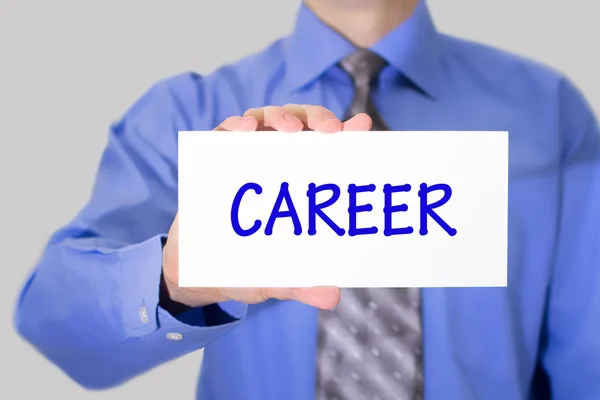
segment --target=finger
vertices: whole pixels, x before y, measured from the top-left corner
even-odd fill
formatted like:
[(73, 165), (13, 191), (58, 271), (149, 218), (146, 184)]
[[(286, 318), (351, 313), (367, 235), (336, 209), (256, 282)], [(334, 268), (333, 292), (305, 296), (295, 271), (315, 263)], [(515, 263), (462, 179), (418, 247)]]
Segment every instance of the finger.
[(270, 127), (278, 131), (285, 132), (294, 132), (303, 131), (304, 125), (300, 119), (295, 115), (287, 110), (283, 107), (273, 106), (264, 107), (264, 124), (266, 127)]
[(286, 111), (293, 114), (301, 121), (304, 126), (303, 130), (310, 130), (308, 127), (308, 117), (306, 112), (305, 107), (295, 104), (287, 104), (282, 107), (286, 110)]
[(372, 126), (372, 119), (368, 115), (364, 113), (360, 113), (351, 118), (343, 123), (343, 131), (367, 131), (371, 130)]
[(238, 116), (234, 116), (226, 119), (218, 126), (213, 131), (253, 131), (257, 129), (258, 125), (257, 119), (251, 116), (244, 116), (240, 117)]
[(257, 131), (272, 130), (274, 129), (265, 127), (264, 122), (264, 108), (251, 108), (246, 111), (243, 115), (245, 117), (252, 117), (256, 119), (258, 123), (257, 130)]
[(307, 117), (307, 128), (324, 133), (334, 133), (342, 130), (343, 126), (340, 120), (331, 111), (324, 107), (311, 105), (304, 105)]
[(260, 289), (262, 295), (265, 300), (271, 298), (281, 300), (295, 300), (308, 305), (323, 309), (330, 309), (334, 307), (339, 303), (340, 297), (340, 289), (335, 287), (314, 287), (310, 288), (266, 288)]
[(257, 130), (262, 131), (272, 131), (274, 130), (286, 132), (294, 132), (301, 131), (304, 125), (296, 116), (290, 113), (282, 107), (268, 106), (266, 107), (249, 109), (244, 114), (244, 116), (251, 116), (257, 119), (258, 123), (258, 127)]
[(333, 309), (340, 301), (340, 289), (336, 287), (313, 287), (311, 288), (299, 288), (293, 289), (296, 300), (305, 304), (313, 306), (322, 309)]

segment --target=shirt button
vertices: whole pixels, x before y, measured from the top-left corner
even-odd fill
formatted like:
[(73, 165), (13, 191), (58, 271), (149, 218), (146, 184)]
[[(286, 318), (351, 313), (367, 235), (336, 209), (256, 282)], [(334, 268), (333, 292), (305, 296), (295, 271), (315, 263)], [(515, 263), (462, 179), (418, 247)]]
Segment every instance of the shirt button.
[(139, 313), (140, 319), (143, 323), (147, 323), (148, 321), (148, 316), (147, 309), (144, 305), (140, 310)]
[(179, 333), (172, 332), (166, 334), (166, 338), (169, 340), (178, 341), (182, 339), (183, 339), (183, 335)]

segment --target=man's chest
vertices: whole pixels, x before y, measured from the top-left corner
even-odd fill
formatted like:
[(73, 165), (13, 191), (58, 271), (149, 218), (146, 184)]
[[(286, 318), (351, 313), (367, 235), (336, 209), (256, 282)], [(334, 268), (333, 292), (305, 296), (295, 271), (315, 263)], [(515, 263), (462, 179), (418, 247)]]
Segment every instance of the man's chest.
[[(479, 288), (423, 289), (423, 317), (426, 353), (433, 363), (450, 360), (469, 371), (475, 371), (494, 380), (520, 380), (519, 369), (532, 370), (537, 356), (539, 332), (541, 328), (546, 296), (554, 254), (559, 197), (558, 162), (556, 158), (556, 130), (549, 121), (525, 110), (507, 105), (499, 101), (484, 98), (435, 101), (405, 94), (376, 97), (381, 114), (392, 130), (481, 131), (509, 131), (508, 258), (508, 288)], [(289, 347), (312, 349), (314, 330), (314, 313), (301, 307), (295, 311), (287, 308), (297, 306), (266, 304), (249, 317), (249, 321), (235, 333), (236, 340), (251, 342), (257, 331), (271, 330), (276, 320), (278, 328), (287, 332), (285, 336), (290, 343), (280, 343), (282, 350)], [(258, 100), (253, 105), (318, 104), (330, 109), (337, 115), (342, 115), (350, 100), (350, 96), (324, 91), (315, 91), (286, 96), (275, 96), (262, 103)], [(244, 110), (231, 110), (231, 115), (242, 115)], [(249, 349), (248, 359), (253, 357)]]

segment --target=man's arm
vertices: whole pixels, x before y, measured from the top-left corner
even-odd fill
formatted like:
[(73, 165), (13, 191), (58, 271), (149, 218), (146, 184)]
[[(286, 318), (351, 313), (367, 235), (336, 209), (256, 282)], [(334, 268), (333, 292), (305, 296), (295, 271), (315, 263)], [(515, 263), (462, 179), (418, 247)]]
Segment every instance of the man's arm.
[[(565, 147), (561, 180), (561, 209), (559, 234), (556, 251), (556, 262), (550, 287), (545, 339), (546, 345), (542, 355), (545, 368), (549, 375), (553, 399), (600, 399), (600, 131), (597, 123), (591, 112), (587, 111), (584, 118), (577, 119), (582, 122)], [(581, 102), (575, 97), (574, 104)]]
[[(75, 219), (53, 235), (38, 264), (25, 285), (18, 300), (15, 321), (19, 333), (43, 354), (83, 387), (98, 389), (115, 386), (157, 365), (204, 347), (209, 341), (239, 324), (246, 316), (247, 304), (264, 301), (270, 298), (295, 300), (321, 308), (332, 308), (339, 300), (339, 288), (199, 288), (181, 289), (176, 286), (178, 268), (176, 135), (179, 130), (212, 129), (189, 123), (192, 119), (205, 121), (200, 125), (210, 125), (215, 116), (201, 115), (203, 110), (212, 110), (211, 104), (202, 104), (209, 88), (201, 87), (200, 77), (185, 75), (158, 84), (133, 106), (120, 122), (112, 127), (108, 144), (104, 152), (91, 199)], [(248, 110), (245, 118), (231, 116), (216, 127), (216, 131), (269, 129), (283, 131), (296, 131), (306, 128), (327, 132), (343, 130), (370, 130), (371, 119), (363, 114), (342, 123), (329, 111), (317, 106), (289, 105)]]
[(177, 211), (177, 193), (176, 140), (177, 130), (189, 129), (181, 111), (177, 108), (169, 85), (192, 86), (183, 76), (172, 80), (159, 83), (137, 102), (111, 130), (108, 143), (102, 157), (91, 199), (76, 218), (52, 236), (38, 264), (22, 290), (16, 310), (15, 323), (20, 334), (43, 354), (82, 386), (90, 388), (104, 388), (116, 385), (164, 362), (201, 348), (214, 337), (232, 328), (244, 318), (246, 309), (244, 304), (233, 302), (180, 310), (176, 318), (160, 305), (168, 305), (171, 312), (177, 304), (159, 296), (161, 284), (163, 244)]

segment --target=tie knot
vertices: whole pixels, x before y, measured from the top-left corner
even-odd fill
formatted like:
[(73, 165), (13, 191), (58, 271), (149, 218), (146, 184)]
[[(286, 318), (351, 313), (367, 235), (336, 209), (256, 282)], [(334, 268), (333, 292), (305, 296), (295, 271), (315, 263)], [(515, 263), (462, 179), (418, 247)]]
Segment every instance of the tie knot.
[(367, 49), (359, 49), (341, 60), (340, 65), (350, 76), (356, 85), (369, 84), (380, 72), (387, 64), (385, 60), (377, 54)]

